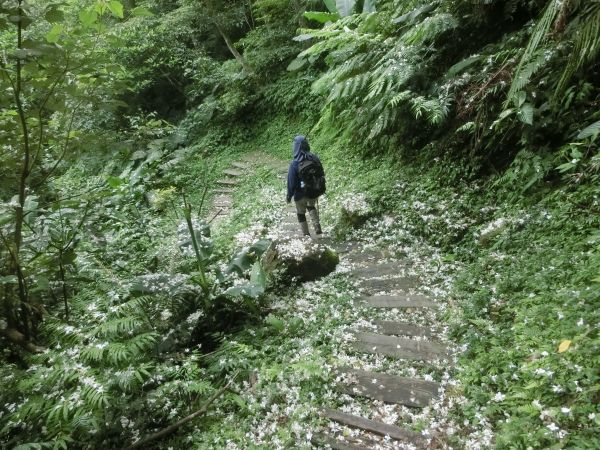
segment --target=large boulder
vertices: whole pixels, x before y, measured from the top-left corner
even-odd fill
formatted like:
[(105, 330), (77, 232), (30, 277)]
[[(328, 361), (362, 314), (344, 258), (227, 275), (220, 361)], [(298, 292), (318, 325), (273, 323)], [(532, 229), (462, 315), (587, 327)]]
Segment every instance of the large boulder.
[(329, 247), (321, 243), (317, 240), (313, 240), (307, 237), (302, 238), (296, 237), (284, 237), (274, 241), (268, 251), (263, 255), (262, 262), (264, 268), (271, 272), (278, 272), (285, 276), (296, 277), (302, 281), (311, 281), (322, 277), (334, 271), (339, 261), (339, 257), (336, 252)]

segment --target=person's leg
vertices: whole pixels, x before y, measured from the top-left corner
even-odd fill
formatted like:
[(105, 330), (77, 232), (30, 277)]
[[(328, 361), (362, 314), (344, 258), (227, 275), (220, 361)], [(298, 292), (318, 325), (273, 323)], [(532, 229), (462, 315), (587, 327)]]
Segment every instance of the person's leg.
[(306, 218), (307, 202), (307, 198), (303, 198), (300, 200), (295, 202), (296, 209), (297, 213), (297, 217), (299, 222), (302, 235), (306, 236), (310, 236), (308, 225)]
[(320, 225), (319, 214), (316, 205), (317, 199), (308, 199), (306, 208), (308, 211), (312, 221), (315, 232), (318, 235), (322, 234), (322, 230)]

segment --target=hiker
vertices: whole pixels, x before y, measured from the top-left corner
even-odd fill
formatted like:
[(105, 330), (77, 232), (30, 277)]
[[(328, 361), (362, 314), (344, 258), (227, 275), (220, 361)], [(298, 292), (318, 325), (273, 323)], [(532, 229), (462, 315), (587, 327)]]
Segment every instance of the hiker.
[(318, 156), (310, 152), (310, 147), (307, 138), (302, 135), (297, 135), (293, 141), (293, 159), (290, 164), (288, 172), (287, 191), (287, 195), (286, 199), (289, 204), (292, 198), (294, 199), (297, 213), (297, 216), (303, 236), (310, 236), (308, 224), (306, 218), (306, 211), (308, 211), (316, 234), (319, 238), (322, 234), (317, 207), (317, 198), (325, 192), (325, 176), (323, 168)]

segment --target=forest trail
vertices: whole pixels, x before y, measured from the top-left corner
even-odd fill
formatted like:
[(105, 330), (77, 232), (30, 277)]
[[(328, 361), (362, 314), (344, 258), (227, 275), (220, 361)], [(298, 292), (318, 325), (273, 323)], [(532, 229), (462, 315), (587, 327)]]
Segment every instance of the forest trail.
[[(402, 420), (402, 410), (421, 410), (427, 407), (443, 393), (444, 388), (429, 376), (421, 377), (417, 374), (432, 363), (450, 366), (449, 350), (438, 339), (441, 322), (438, 316), (438, 301), (420, 293), (421, 279), (411, 268), (411, 261), (399, 259), (385, 249), (372, 249), (357, 241), (335, 241), (326, 235), (317, 241), (333, 248), (340, 255), (340, 266), (346, 273), (348, 283), (357, 285), (357, 294), (353, 300), (354, 306), (364, 312), (364, 321), (354, 326), (345, 345), (358, 357), (358, 363), (334, 368), (340, 406), (335, 409), (323, 407), (319, 412), (323, 426), (310, 432), (314, 448), (328, 448), (342, 450), (394, 449), (419, 449), (428, 447), (427, 438), (414, 430)], [(224, 178), (218, 182), (212, 213), (217, 220), (232, 212), (234, 190), (244, 176), (251, 176), (254, 168), (262, 165), (271, 168), (282, 181), (282, 198), (286, 183), (287, 162), (275, 159), (261, 152), (256, 152), (245, 156), (223, 171)], [(293, 203), (282, 207), (281, 220), (276, 225), (279, 236), (301, 236)], [(398, 376), (395, 370), (384, 371), (373, 369), (373, 357), (378, 361), (387, 359), (402, 363), (414, 376)], [(356, 399), (371, 402), (370, 414), (353, 415), (351, 402)], [(388, 416), (379, 413), (390, 405), (399, 407), (398, 420), (391, 424)]]
[[(313, 439), (315, 445), (340, 450), (393, 449), (412, 449), (426, 448), (427, 444), (425, 437), (403, 425), (401, 417), (395, 424), (378, 420), (376, 410), (385, 404), (417, 409), (428, 407), (431, 401), (440, 396), (440, 383), (417, 377), (402, 377), (394, 374), (369, 369), (365, 370), (360, 365), (368, 365), (369, 356), (374, 354), (376, 358), (390, 358), (405, 361), (407, 365), (422, 366), (433, 360), (445, 359), (448, 353), (446, 347), (434, 339), (436, 327), (417, 325), (414, 319), (419, 315), (428, 314), (430, 324), (438, 321), (436, 315), (437, 305), (436, 301), (418, 293), (419, 277), (405, 275), (409, 261), (396, 259), (382, 250), (365, 251), (358, 243), (348, 242), (344, 245), (351, 250), (341, 253), (341, 264), (350, 264), (353, 268), (347, 274), (359, 285), (359, 294), (354, 300), (356, 306), (364, 308), (368, 325), (360, 324), (353, 331), (348, 345), (358, 354), (364, 356), (356, 367), (337, 367), (338, 392), (354, 397), (362, 397), (373, 402), (371, 418), (349, 414), (345, 405), (337, 409), (322, 408), (321, 415), (327, 423), (322, 429), (315, 432)], [(377, 310), (386, 312), (387, 320), (377, 319)]]

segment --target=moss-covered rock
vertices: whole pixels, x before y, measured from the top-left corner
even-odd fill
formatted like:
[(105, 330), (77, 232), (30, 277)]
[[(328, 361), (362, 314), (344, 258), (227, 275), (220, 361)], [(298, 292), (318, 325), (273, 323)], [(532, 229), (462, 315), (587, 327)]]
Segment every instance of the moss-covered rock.
[(311, 281), (322, 277), (334, 271), (339, 261), (339, 257), (337, 253), (327, 246), (309, 238), (300, 238), (288, 237), (274, 242), (270, 249), (264, 255), (262, 261), (263, 266), (267, 271), (272, 272), (276, 271), (285, 276), (296, 277), (303, 281)]

